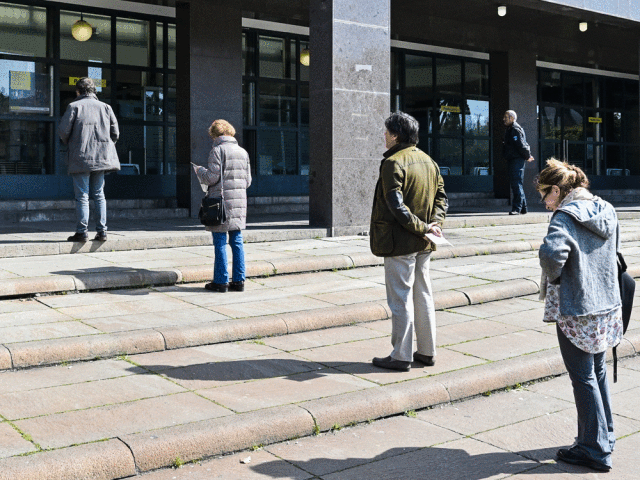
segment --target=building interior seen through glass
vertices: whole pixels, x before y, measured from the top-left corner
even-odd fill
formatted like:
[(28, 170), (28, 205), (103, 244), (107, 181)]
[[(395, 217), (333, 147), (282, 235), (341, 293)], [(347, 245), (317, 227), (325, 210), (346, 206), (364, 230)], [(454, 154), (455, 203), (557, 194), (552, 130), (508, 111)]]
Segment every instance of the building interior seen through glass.
[[(76, 97), (75, 84), (80, 77), (94, 78), (98, 99), (111, 105), (119, 122), (121, 136), (116, 145), (121, 163), (130, 165), (123, 168), (121, 174), (175, 174), (176, 31), (175, 25), (161, 18), (127, 18), (107, 12), (103, 14), (64, 9), (56, 5), (46, 7), (0, 2), (0, 174), (66, 174), (66, 148), (59, 142), (56, 132), (57, 123), (67, 107)], [(91, 26), (90, 38), (80, 41), (72, 36), (72, 26), (81, 18)], [(57, 38), (52, 33), (57, 31), (61, 32)]]
[(640, 141), (638, 133), (639, 89), (637, 80), (581, 74), (554, 70), (540, 69), (538, 73), (540, 136), (540, 152), (543, 159), (553, 156), (564, 159), (582, 168), (589, 175), (640, 175)]
[(308, 151), (309, 137), (309, 53), (307, 40), (298, 36), (286, 34), (264, 33), (246, 29), (243, 33), (243, 61), (244, 65), (243, 88), (243, 135), (245, 148), (249, 151), (250, 158), (256, 159), (252, 164), (253, 174), (258, 176), (279, 175), (308, 175), (309, 169)]
[(403, 110), (415, 117), (420, 122), (420, 136), (419, 147), (436, 159), (444, 175), (490, 175), (492, 166), (489, 89), (489, 66), (487, 61), (444, 56), (393, 49), (392, 53), (391, 84), (391, 110)]

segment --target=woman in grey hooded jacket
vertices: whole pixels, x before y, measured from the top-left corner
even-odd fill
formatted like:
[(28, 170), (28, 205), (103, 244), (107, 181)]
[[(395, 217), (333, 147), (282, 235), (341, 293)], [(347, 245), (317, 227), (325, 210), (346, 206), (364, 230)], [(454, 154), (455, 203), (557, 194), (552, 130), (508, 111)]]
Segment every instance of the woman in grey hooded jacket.
[(615, 443), (606, 365), (606, 349), (618, 345), (622, 336), (621, 300), (617, 278), (617, 251), (619, 244), (619, 227), (616, 213), (612, 205), (587, 191), (589, 182), (583, 171), (578, 167), (550, 158), (537, 180), (537, 188), (547, 209), (554, 212), (539, 255), (542, 270), (541, 297), (545, 299), (544, 321), (557, 323), (557, 334), (561, 353), (572, 383), (578, 418), (578, 434), (573, 447), (558, 450), (557, 459), (564, 462), (585, 466), (605, 473), (611, 469), (611, 456)]

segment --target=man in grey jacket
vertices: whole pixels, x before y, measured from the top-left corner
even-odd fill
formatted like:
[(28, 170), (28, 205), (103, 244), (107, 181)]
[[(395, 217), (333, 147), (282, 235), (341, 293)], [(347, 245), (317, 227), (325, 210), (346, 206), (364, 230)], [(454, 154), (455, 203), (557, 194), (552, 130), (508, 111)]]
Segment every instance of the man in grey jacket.
[(59, 124), (58, 133), (63, 144), (68, 145), (68, 173), (73, 177), (77, 220), (76, 233), (67, 239), (73, 242), (86, 242), (88, 238), (89, 206), (89, 197), (94, 198), (97, 215), (96, 224), (97, 235), (94, 240), (107, 241), (106, 210), (106, 201), (103, 190), (105, 173), (121, 170), (115, 146), (119, 136), (118, 123), (111, 107), (97, 99), (95, 86), (92, 79), (83, 77), (76, 84), (76, 98), (68, 107)]

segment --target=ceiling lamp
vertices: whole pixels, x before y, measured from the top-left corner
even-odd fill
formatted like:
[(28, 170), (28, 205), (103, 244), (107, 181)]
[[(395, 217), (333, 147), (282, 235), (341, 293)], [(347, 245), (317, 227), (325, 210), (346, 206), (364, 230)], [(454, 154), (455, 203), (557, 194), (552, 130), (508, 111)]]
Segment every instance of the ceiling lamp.
[(302, 49), (300, 53), (300, 63), (305, 66), (309, 66), (310, 62), (310, 53), (309, 49)]
[(582, 33), (583, 32), (587, 31), (588, 27), (588, 23), (586, 22), (580, 22), (579, 25), (579, 29)]
[(72, 27), (71, 31), (73, 37), (77, 40), (82, 42), (86, 41), (90, 39), (93, 33), (93, 27), (87, 22), (83, 20), (82, 13), (81, 15), (81, 19), (75, 22)]
[(498, 6), (498, 15), (502, 17), (506, 15), (507, 11), (507, 7), (505, 6)]

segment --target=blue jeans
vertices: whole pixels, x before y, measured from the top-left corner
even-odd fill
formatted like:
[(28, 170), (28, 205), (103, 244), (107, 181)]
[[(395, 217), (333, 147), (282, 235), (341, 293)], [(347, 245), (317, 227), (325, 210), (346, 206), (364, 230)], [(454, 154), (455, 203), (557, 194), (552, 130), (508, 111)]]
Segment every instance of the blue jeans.
[[(227, 284), (229, 281), (228, 273), (227, 250), (227, 232), (212, 232), (215, 256), (214, 265), (214, 272), (213, 283), (218, 284)], [(237, 230), (228, 232), (233, 261), (232, 276), (233, 282), (240, 282), (245, 280), (245, 264), (243, 244), (243, 239), (241, 230)]]
[(525, 165), (525, 159), (513, 159), (508, 161), (509, 179), (511, 188), (513, 195), (512, 211), (520, 212), (522, 210), (527, 208), (526, 200), (523, 185)]
[(571, 343), (557, 325), (557, 334), (561, 353), (572, 383), (578, 419), (578, 432), (576, 444), (578, 448), (590, 458), (603, 464), (611, 466), (611, 454), (615, 445), (615, 439), (606, 366), (606, 351), (596, 354), (586, 353)]
[(106, 221), (107, 221), (106, 206), (106, 201), (103, 190), (104, 188), (104, 171), (81, 174), (73, 174), (72, 176), (76, 203), (76, 214), (77, 220), (76, 233), (84, 234), (88, 231), (89, 213), (89, 196), (94, 200), (97, 218), (96, 219), (96, 232), (107, 232)]

